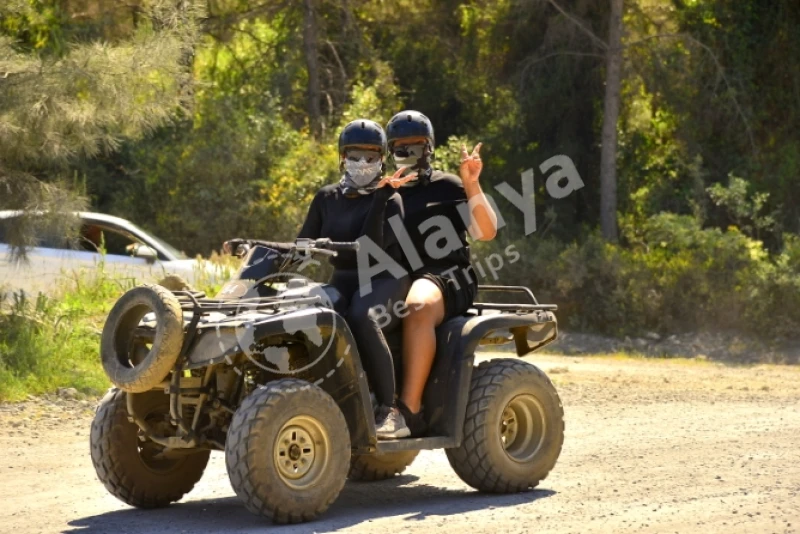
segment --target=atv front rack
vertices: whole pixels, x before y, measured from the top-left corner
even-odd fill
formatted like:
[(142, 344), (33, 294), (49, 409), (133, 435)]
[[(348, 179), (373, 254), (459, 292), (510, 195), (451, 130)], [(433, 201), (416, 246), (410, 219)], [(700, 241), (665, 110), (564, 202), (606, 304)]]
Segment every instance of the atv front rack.
[(271, 297), (260, 297), (244, 299), (219, 299), (207, 298), (203, 292), (175, 291), (173, 293), (181, 305), (182, 310), (200, 313), (207, 312), (224, 312), (275, 310), (285, 306), (314, 304), (321, 301), (320, 296), (291, 298)]

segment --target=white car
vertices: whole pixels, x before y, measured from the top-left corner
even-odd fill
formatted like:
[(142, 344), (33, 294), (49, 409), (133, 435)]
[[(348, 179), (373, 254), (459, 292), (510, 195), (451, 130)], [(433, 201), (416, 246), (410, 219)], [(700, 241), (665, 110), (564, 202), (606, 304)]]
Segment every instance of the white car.
[[(103, 263), (105, 272), (116, 278), (132, 279), (139, 283), (147, 281), (156, 281), (168, 274), (179, 275), (192, 285), (202, 276), (211, 280), (223, 278), (221, 271), (208, 263), (190, 259), (177, 249), (126, 220), (105, 214), (83, 212), (75, 213), (81, 222), (80, 238), (69, 243), (66, 239), (41, 240), (38, 246), (27, 250), (26, 259), (12, 260), (10, 247), (6, 242), (5, 232), (9, 220), (22, 214), (18, 211), (0, 211), (0, 290), (52, 293), (59, 285), (59, 279), (66, 277), (86, 276), (98, 272), (99, 265)], [(100, 252), (104, 246), (105, 256)]]

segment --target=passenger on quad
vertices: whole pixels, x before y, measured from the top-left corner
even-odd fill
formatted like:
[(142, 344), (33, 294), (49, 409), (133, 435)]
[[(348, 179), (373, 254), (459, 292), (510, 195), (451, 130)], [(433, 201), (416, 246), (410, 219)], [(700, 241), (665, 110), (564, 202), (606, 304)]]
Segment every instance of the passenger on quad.
[[(414, 437), (426, 432), (421, 403), (436, 352), (436, 327), (451, 318), (464, 314), (472, 305), (477, 292), (477, 282), (471, 265), (467, 231), (475, 239), (486, 241), (494, 239), (497, 231), (497, 217), (482, 191), (479, 181), (482, 166), (479, 143), (470, 155), (462, 146), (460, 177), (432, 169), (435, 144), (433, 125), (426, 116), (416, 111), (403, 111), (393, 116), (386, 128), (390, 155), (396, 165), (416, 172), (417, 177), (399, 190), (404, 205), (405, 225), (422, 261), (407, 266), (411, 274), (412, 286), (406, 298), (406, 308), (410, 313), (403, 321), (403, 381), (398, 406), (400, 410), (397, 421), (390, 421), (397, 431), (383, 433), (382, 438), (405, 437), (407, 426)], [(431, 257), (426, 241), (433, 233), (442, 230), (456, 233), (461, 246), (438, 258)], [(432, 219), (442, 220), (442, 215), (452, 227), (441, 229)], [(468, 221), (460, 214), (467, 204)]]
[[(382, 178), (385, 167), (386, 137), (383, 127), (372, 121), (359, 118), (345, 126), (340, 135), (338, 145), (340, 170), (343, 174), (339, 183), (324, 186), (316, 193), (298, 237), (311, 239), (328, 238), (336, 242), (354, 242), (362, 236), (368, 237), (397, 262), (402, 262), (402, 251), (393, 231), (386, 221), (390, 217), (402, 214), (402, 204), (395, 189), (414, 178), (415, 173), (401, 178), (402, 168), (394, 176)], [(371, 281), (371, 291), (360, 291), (356, 252), (344, 251), (329, 259), (335, 270), (329, 283), (338, 290), (348, 303), (346, 309), (342, 311), (355, 338), (364, 367), (380, 407), (375, 415), (379, 434), (384, 431), (381, 425), (394, 404), (395, 392), (395, 381), (392, 355), (383, 333), (398, 327), (401, 319), (395, 317), (381, 328), (378, 315), (371, 311), (377, 305), (389, 306), (405, 297), (410, 285), (408, 277), (398, 279), (385, 272)]]

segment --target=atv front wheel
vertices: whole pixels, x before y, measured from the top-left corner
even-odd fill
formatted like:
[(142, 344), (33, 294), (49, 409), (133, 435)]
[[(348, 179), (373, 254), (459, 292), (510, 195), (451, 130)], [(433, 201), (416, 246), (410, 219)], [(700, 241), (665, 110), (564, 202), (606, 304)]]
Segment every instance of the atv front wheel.
[(481, 363), (473, 373), (470, 395), (465, 419), (463, 440), (460, 447), (446, 450), (447, 457), (456, 474), (469, 485), (478, 490), (495, 493), (513, 493), (535, 487), (548, 475), (559, 457), (564, 438), (563, 408), (555, 388), (543, 372), (535, 366), (518, 360), (508, 359), (496, 359)]
[(343, 414), (333, 399), (319, 387), (302, 380), (286, 378), (274, 381), (250, 394), (235, 413), (227, 435), (226, 448), (226, 464), (232, 487), (248, 509), (255, 514), (270, 518), (277, 523), (297, 523), (311, 520), (323, 513), (338, 496), (345, 483), (351, 454), (349, 430)]
[[(98, 477), (110, 493), (129, 505), (142, 508), (159, 508), (179, 500), (200, 480), (209, 459), (209, 450), (183, 454), (179, 456), (164, 456), (164, 447), (146, 439), (141, 439), (138, 426), (128, 420), (126, 392), (111, 389), (101, 401), (91, 426), (90, 444), (92, 461)], [(157, 430), (170, 431), (169, 418), (168, 396), (162, 392), (154, 391), (136, 395), (137, 415)]]
[(399, 451), (381, 454), (357, 455), (352, 457), (350, 469), (348, 476), (349, 480), (369, 482), (385, 480), (393, 477), (401, 473), (412, 463), (419, 453), (419, 451)]
[[(104, 325), (101, 340), (101, 358), (104, 370), (111, 381), (118, 388), (131, 393), (145, 392), (159, 385), (173, 368), (180, 354), (184, 338), (182, 309), (178, 300), (169, 290), (157, 285), (142, 285), (129, 290), (115, 303)], [(145, 340), (138, 328), (142, 318), (150, 312), (155, 313), (156, 323), (155, 333)]]

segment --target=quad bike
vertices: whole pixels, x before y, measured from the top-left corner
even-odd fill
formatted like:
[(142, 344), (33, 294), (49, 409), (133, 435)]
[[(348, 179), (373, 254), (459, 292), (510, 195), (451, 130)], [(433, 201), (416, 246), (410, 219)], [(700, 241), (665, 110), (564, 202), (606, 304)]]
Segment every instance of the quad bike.
[(554, 467), (562, 447), (564, 426), (562, 404), (553, 385), (539, 368), (514, 358), (491, 359), (475, 366), (475, 353), (479, 346), (513, 343), (520, 357), (544, 346), (557, 338), (556, 306), (540, 304), (526, 287), (480, 286), (479, 294), (499, 294), (506, 303), (476, 303), (467, 314), (447, 321), (437, 329), (437, 355), (423, 398), (428, 429), (426, 437), (377, 441), (373, 402), (353, 336), (342, 316), (343, 298), (329, 285), (313, 283), (294, 273), (314, 257), (356, 250), (358, 244), (311, 240), (283, 243), (239, 240), (235, 250), (245, 260), (237, 276), (213, 299), (195, 291), (167, 290), (155, 284), (132, 288), (113, 306), (102, 333), (101, 353), (104, 369), (115, 386), (100, 403), (91, 429), (91, 456), (98, 476), (109, 492), (130, 505), (146, 508), (166, 506), (189, 492), (202, 476), (212, 450), (224, 451), (231, 485), (250, 511), (279, 523), (308, 521), (323, 513), (339, 495), (347, 479), (367, 481), (387, 479), (403, 471), (423, 449), (443, 449), (457, 475), (472, 487), (485, 492), (510, 493), (536, 487)]

